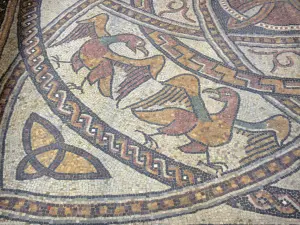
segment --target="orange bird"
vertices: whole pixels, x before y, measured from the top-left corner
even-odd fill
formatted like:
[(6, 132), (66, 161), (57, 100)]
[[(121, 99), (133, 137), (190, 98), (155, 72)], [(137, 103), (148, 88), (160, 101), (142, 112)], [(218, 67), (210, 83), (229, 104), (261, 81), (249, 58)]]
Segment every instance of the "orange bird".
[(151, 142), (151, 145), (155, 144), (158, 147), (157, 143), (153, 140), (152, 136), (162, 134), (175, 136), (184, 135), (191, 141), (187, 144), (179, 147), (180, 150), (186, 153), (204, 153), (208, 154), (208, 147), (215, 147), (223, 145), (229, 142), (232, 136), (232, 130), (234, 126), (244, 130), (255, 131), (273, 131), (276, 137), (278, 144), (281, 145), (288, 135), (290, 126), (288, 119), (281, 115), (273, 116), (266, 120), (255, 123), (250, 123), (236, 119), (239, 108), (240, 97), (238, 93), (231, 88), (223, 87), (215, 89), (206, 89), (202, 93), (210, 93), (210, 98), (224, 103), (224, 107), (220, 112), (213, 114), (209, 114), (200, 95), (200, 85), (199, 80), (196, 76), (188, 74), (181, 74), (161, 83), (165, 86), (160, 91), (145, 99), (131, 105), (126, 106), (131, 108), (133, 114), (138, 118), (149, 123), (162, 126), (162, 127), (156, 130), (159, 132), (152, 134), (146, 134), (142, 132), (145, 138), (145, 143)]
[[(182, 74), (162, 83), (166, 86), (160, 91), (147, 99), (130, 106), (134, 115), (140, 119), (149, 123), (163, 126), (154, 135), (162, 134), (171, 135), (185, 135), (190, 139), (190, 143), (180, 147), (183, 152), (192, 153), (206, 152), (209, 146), (218, 146), (226, 143), (230, 140), (232, 127), (238, 111), (239, 101), (239, 97), (237, 93), (231, 89), (227, 88), (220, 88), (215, 90), (209, 89), (203, 91), (216, 94), (216, 96), (211, 97), (217, 100), (226, 103), (226, 107), (219, 113), (210, 115), (206, 109), (203, 101), (200, 96), (200, 86), (199, 81), (194, 75)], [(174, 107), (174, 105), (181, 105), (181, 107)], [(153, 110), (150, 108), (157, 108)]]
[(60, 41), (51, 46), (53, 47), (85, 37), (90, 37), (91, 39), (87, 41), (81, 46), (79, 50), (74, 53), (70, 61), (61, 61), (58, 56), (54, 56), (53, 59), (60, 67), (60, 63), (69, 63), (72, 65), (73, 71), (77, 73), (81, 68), (85, 67), (90, 71), (86, 77), (79, 86), (71, 83), (69, 87), (83, 91), (84, 82), (88, 81), (90, 85), (97, 83), (100, 92), (103, 96), (112, 98), (112, 85), (115, 65), (116, 66), (123, 68), (127, 74), (126, 78), (120, 86), (117, 99), (119, 101), (140, 85), (150, 79), (156, 79), (156, 77), (162, 68), (165, 62), (163, 56), (155, 56), (144, 59), (132, 59), (119, 55), (111, 50), (109, 47), (111, 44), (120, 42), (125, 44), (126, 47), (135, 53), (139, 50), (147, 56), (149, 51), (145, 48), (146, 42), (141, 38), (132, 34), (125, 34), (111, 35), (107, 32), (106, 27), (109, 17), (105, 14), (100, 14), (92, 18), (77, 22), (78, 24), (76, 28)]

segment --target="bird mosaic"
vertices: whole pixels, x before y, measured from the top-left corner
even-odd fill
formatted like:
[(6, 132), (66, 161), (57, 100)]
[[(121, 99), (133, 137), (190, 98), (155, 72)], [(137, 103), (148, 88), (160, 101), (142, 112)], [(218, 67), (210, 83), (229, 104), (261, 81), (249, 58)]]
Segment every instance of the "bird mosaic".
[[(123, 109), (130, 108), (135, 117), (150, 124), (161, 126), (156, 133), (148, 134), (140, 130), (136, 130), (142, 133), (145, 139), (145, 145), (149, 143), (151, 148), (158, 149), (159, 145), (152, 137), (158, 135), (180, 136), (185, 135), (190, 142), (179, 147), (182, 152), (190, 154), (206, 154), (208, 165), (214, 167), (209, 158), (209, 147), (217, 147), (227, 144), (231, 141), (234, 127), (239, 131), (251, 133), (270, 132), (272, 138), (272, 142), (276, 147), (281, 146), (288, 136), (290, 129), (289, 121), (285, 116), (277, 115), (270, 117), (263, 121), (252, 123), (236, 119), (239, 110), (240, 96), (233, 88), (223, 87), (203, 90), (202, 93), (209, 94), (210, 98), (225, 105), (219, 113), (209, 113), (201, 96), (199, 79), (194, 74), (182, 74), (175, 76), (168, 80), (159, 82), (156, 78), (164, 67), (165, 61), (163, 56), (157, 55), (143, 59), (133, 59), (118, 54), (110, 49), (110, 45), (114, 43), (125, 43), (126, 47), (135, 53), (139, 50), (147, 57), (149, 53), (145, 46), (145, 41), (136, 35), (130, 34), (123, 34), (111, 35), (106, 28), (109, 18), (107, 14), (100, 14), (91, 18), (79, 21), (77, 27), (64, 38), (51, 46), (57, 46), (86, 37), (91, 37), (73, 55), (70, 61), (60, 60), (58, 56), (54, 56), (53, 60), (59, 67), (61, 63), (70, 63), (74, 72), (77, 72), (84, 67), (90, 71), (79, 86), (73, 83), (69, 83), (69, 89), (78, 89), (83, 93), (83, 86), (87, 80), (91, 86), (97, 82), (99, 91), (102, 96), (110, 98), (116, 101), (116, 106), (133, 91), (138, 90), (141, 85), (150, 80), (155, 80), (164, 86), (161, 90), (147, 98), (129, 105)], [(114, 99), (112, 91), (116, 68), (120, 69), (125, 72), (124, 78), (118, 87), (117, 95)], [(249, 141), (248, 149), (254, 146), (257, 152), (265, 146), (264, 139), (254, 143)]]
[(59, 42), (55, 43), (52, 47), (58, 46), (85, 37), (90, 37), (91, 39), (87, 41), (81, 46), (79, 50), (75, 52), (71, 58), (71, 61), (61, 61), (58, 56), (54, 56), (53, 59), (59, 66), (62, 63), (71, 63), (73, 71), (77, 73), (81, 68), (86, 67), (90, 71), (79, 86), (70, 82), (69, 87), (72, 89), (77, 89), (83, 91), (83, 87), (86, 81), (91, 85), (98, 83), (100, 93), (105, 97), (113, 98), (112, 93), (112, 86), (114, 71), (114, 67), (122, 67), (128, 75), (126, 79), (121, 83), (116, 100), (119, 101), (128, 95), (131, 91), (151, 78), (155, 79), (157, 75), (163, 67), (164, 63), (164, 58), (161, 56), (154, 56), (144, 59), (131, 59), (113, 52), (109, 47), (112, 43), (125, 43), (126, 47), (135, 53), (139, 50), (144, 53), (145, 56), (148, 56), (148, 51), (145, 47), (146, 44), (144, 40), (137, 36), (132, 34), (124, 34), (110, 35), (106, 29), (106, 26), (109, 19), (108, 14), (100, 14), (95, 17), (77, 22), (79, 24), (72, 32)]
[[(167, 135), (174, 136), (185, 135), (190, 141), (189, 143), (179, 147), (180, 150), (185, 153), (205, 153), (207, 156), (208, 165), (213, 166), (209, 159), (209, 147), (216, 147), (224, 145), (230, 142), (234, 127), (240, 130), (252, 132), (263, 132), (267, 131), (272, 132), (275, 141), (278, 146), (282, 144), (289, 134), (290, 126), (288, 119), (281, 115), (275, 115), (261, 122), (251, 123), (237, 119), (237, 115), (239, 110), (240, 97), (238, 93), (232, 89), (227, 87), (221, 87), (214, 89), (209, 88), (202, 91), (202, 93), (208, 93), (211, 99), (224, 103), (224, 107), (220, 112), (211, 114), (207, 110), (204, 102), (201, 97), (200, 82), (196, 76), (189, 74), (180, 74), (166, 81), (161, 82), (164, 86), (161, 90), (149, 97), (126, 107), (131, 109), (133, 114), (142, 121), (161, 126), (155, 134), (147, 134), (142, 131), (139, 131), (145, 136), (145, 144), (151, 143), (151, 147), (158, 148), (158, 144), (152, 137), (156, 135)], [(263, 147), (263, 138), (261, 144)], [(258, 146), (260, 143), (254, 143)]]
[(0, 159), (0, 224), (170, 224), (175, 225), (206, 224), (268, 224), (276, 220), (276, 224), (299, 224), (300, 210), (300, 137), (300, 0), (68, 0), (0, 0)]

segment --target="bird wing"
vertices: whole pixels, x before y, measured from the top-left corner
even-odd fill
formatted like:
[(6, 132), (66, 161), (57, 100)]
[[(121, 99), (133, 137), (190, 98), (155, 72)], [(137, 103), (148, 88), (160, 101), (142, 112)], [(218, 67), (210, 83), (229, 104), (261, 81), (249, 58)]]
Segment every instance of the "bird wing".
[(245, 147), (245, 151), (247, 156), (241, 160), (241, 164), (246, 164), (252, 162), (258, 158), (265, 156), (274, 152), (280, 148), (288, 137), (290, 133), (291, 127), (290, 120), (285, 116), (280, 114), (278, 115), (274, 115), (262, 121), (256, 122), (247, 122), (240, 120), (235, 120), (234, 124), (235, 130), (239, 133), (248, 137), (247, 144)]
[(115, 100), (119, 101), (123, 99), (138, 87), (147, 81), (151, 79), (155, 79), (163, 67), (165, 62), (163, 57), (158, 55), (154, 56), (144, 59), (131, 59), (117, 54), (112, 52), (109, 52), (103, 57), (112, 61), (114, 66), (121, 68), (125, 73), (125, 78), (121, 83), (117, 92), (118, 94)]
[(120, 83), (118, 87), (116, 101), (120, 101), (141, 85), (152, 78), (148, 66), (133, 66), (133, 65), (116, 62), (114, 62), (114, 66), (116, 66), (120, 68), (122, 68), (125, 73), (124, 77), (125, 79)]
[(159, 91), (153, 95), (129, 106), (127, 106), (127, 108), (131, 107), (133, 111), (148, 111), (155, 110), (168, 107), (169, 108), (175, 108), (184, 109), (190, 112), (193, 112), (191, 101), (188, 95), (184, 89), (182, 88), (176, 87), (171, 85), (165, 84), (165, 86)]
[(93, 23), (79, 23), (66, 37), (52, 45), (51, 47), (55, 47), (61, 45), (65, 43), (68, 43), (75, 40), (87, 37), (96, 38), (97, 36), (96, 31), (95, 33), (95, 28)]
[(157, 125), (167, 125), (171, 123), (176, 119), (175, 114), (175, 109), (169, 108), (165, 109), (163, 109), (151, 111), (133, 111), (133, 114), (141, 120), (146, 122), (149, 123)]
[(91, 18), (79, 21), (77, 21), (77, 26), (64, 38), (60, 41), (51, 46), (52, 47), (61, 45), (65, 43), (68, 43), (72, 41), (86, 37), (96, 38), (99, 37), (106, 36), (110, 36), (106, 29), (106, 25), (108, 21), (109, 18), (107, 14), (102, 13), (100, 14), (95, 16)]
[(154, 55), (154, 56), (143, 59), (134, 59), (122, 56), (116, 53), (110, 51), (106, 54), (105, 54), (104, 58), (110, 59), (116, 63), (120, 63), (128, 66), (141, 67), (145, 66), (149, 68), (148, 69), (153, 79), (156, 79), (157, 76), (164, 66), (165, 62), (165, 60), (164, 56), (158, 55)]
[(136, 111), (132, 110), (133, 114), (141, 120), (152, 124), (165, 126), (163, 127), (158, 129), (159, 132), (170, 135), (178, 135), (183, 134), (188, 132), (196, 126), (197, 119), (194, 115), (194, 114), (190, 112), (183, 109), (173, 108), (164, 108), (162, 109), (150, 111)]
[(247, 145), (245, 146), (245, 150), (246, 156), (242, 159), (240, 161), (241, 165), (244, 165), (252, 162), (256, 160), (257, 159), (272, 153), (280, 149), (280, 145), (278, 143), (276, 139), (276, 134), (273, 132), (269, 131), (265, 131), (257, 132), (239, 128), (235, 128), (235, 132), (242, 135), (247, 136), (248, 140), (247, 141)]

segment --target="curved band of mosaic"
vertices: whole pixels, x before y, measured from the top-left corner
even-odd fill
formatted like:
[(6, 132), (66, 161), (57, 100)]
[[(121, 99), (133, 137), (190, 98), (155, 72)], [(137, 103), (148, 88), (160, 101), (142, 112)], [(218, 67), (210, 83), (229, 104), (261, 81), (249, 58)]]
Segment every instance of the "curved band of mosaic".
[[(149, 149), (135, 142), (107, 125), (82, 104), (71, 92), (69, 92), (67, 87), (55, 72), (47, 58), (45, 53), (43, 44), (40, 40), (39, 34), (40, 29), (37, 25), (37, 15), (33, 15), (37, 12), (39, 4), (29, 1), (30, 5), (24, 3), (21, 16), (20, 15), (22, 28), (20, 30), (21, 41), (24, 48), (22, 56), (27, 67), (27, 71), (29, 71), (34, 75), (33, 80), (38, 90), (42, 95), (53, 111), (74, 130), (91, 143), (118, 160), (130, 166), (136, 170), (148, 176), (172, 187), (181, 187), (196, 184), (213, 178), (213, 176), (200, 170), (175, 161)], [(155, 163), (159, 167), (154, 167)], [(26, 11), (30, 6), (31, 8)]]
[[(158, 196), (151, 195), (137, 198), (134, 201), (129, 198), (111, 203), (104, 201), (100, 201), (96, 203), (80, 205), (80, 213), (77, 204), (74, 206), (66, 204), (55, 204), (48, 203), (47, 215), (53, 217), (65, 217), (69, 216), (90, 218), (103, 217), (103, 221), (122, 216), (125, 221), (127, 216), (132, 216), (149, 217), (151, 212), (151, 218), (155, 213), (164, 212), (160, 216), (165, 216), (166, 211), (176, 212), (176, 209), (185, 208), (182, 212), (193, 211), (211, 206), (227, 200), (234, 194), (242, 194), (254, 190), (294, 171), (299, 167), (300, 147), (294, 147), (299, 145), (299, 140), (296, 140), (294, 145), (281, 150), (275, 157), (266, 159), (254, 168), (244, 168), (239, 175), (226, 175), (217, 181), (182, 189), (174, 193), (170, 191)], [(98, 132), (102, 125), (97, 123), (97, 119), (88, 114), (89, 110), (84, 110), (84, 106), (80, 103), (68, 100), (69, 96), (66, 88), (61, 82), (57, 82), (59, 79), (43, 55), (45, 54), (43, 44), (40, 42), (39, 31), (38, 17), (40, 2), (33, 0), (25, 0), (21, 2), (22, 6), (21, 21), (23, 35), (21, 37), (21, 41), (24, 48), (22, 53), (27, 68), (31, 73), (31, 77), (40, 92), (49, 103), (49, 105), (56, 114), (68, 122), (68, 125), (77, 131), (88, 140), (93, 141), (101, 145), (103, 150), (108, 145), (103, 137), (112, 137), (102, 130)], [(38, 216), (45, 215), (44, 203), (39, 202), (24, 198), (4, 196), (0, 198), (1, 204), (1, 208), (15, 212), (22, 212)], [(73, 110), (65, 109), (63, 103), (69, 104)], [(25, 204), (33, 206), (19, 208), (15, 206)], [(84, 119), (85, 123), (83, 124), (78, 123), (78, 118)], [(120, 149), (114, 149), (114, 151), (120, 151)], [(127, 148), (130, 145), (126, 143)]]
[[(232, 86), (234, 87), (264, 94), (271, 94), (295, 96), (300, 94), (300, 79), (286, 78), (281, 78), (269, 76), (265, 76), (245, 71), (238, 70), (213, 59), (209, 59), (198, 51), (192, 49), (180, 42), (174, 42), (174, 39), (170, 40), (163, 34), (156, 30), (148, 29), (146, 27), (147, 32), (153, 44), (171, 59), (179, 63), (183, 67), (199, 75), (217, 82)], [(161, 23), (163, 27), (166, 31), (168, 26), (173, 28), (175, 26), (152, 18), (144, 14), (140, 16), (141, 12), (134, 11), (124, 4), (113, 0), (106, 0), (100, 3), (106, 7), (102, 9), (109, 9), (110, 13), (112, 11), (118, 12), (118, 15), (123, 14), (130, 15), (131, 18), (138, 18), (147, 24), (154, 24), (159, 28)], [(173, 30), (180, 33), (186, 32), (181, 29), (181, 27)], [(195, 31), (185, 31), (190, 33)]]

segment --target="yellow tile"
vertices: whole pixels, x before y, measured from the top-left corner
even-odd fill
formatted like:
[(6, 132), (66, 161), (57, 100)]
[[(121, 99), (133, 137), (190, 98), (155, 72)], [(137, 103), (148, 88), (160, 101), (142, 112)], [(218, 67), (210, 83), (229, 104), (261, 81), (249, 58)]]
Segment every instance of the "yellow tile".
[(56, 150), (51, 150), (40, 154), (36, 156), (36, 157), (41, 164), (47, 168), (48, 168), (48, 166), (52, 163), (56, 156), (58, 152), (57, 148)]
[(241, 177), (240, 180), (243, 184), (247, 184), (251, 182), (252, 181), (250, 177), (247, 175), (245, 175)]
[(93, 165), (87, 160), (84, 158), (80, 156), (70, 152), (66, 152), (65, 156), (63, 160), (59, 166), (57, 167), (55, 171), (59, 173), (75, 173), (73, 174), (88, 173), (97, 172), (97, 171)]
[(261, 178), (266, 176), (265, 172), (262, 170), (258, 170), (254, 172), (254, 173), (257, 178)]
[(53, 216), (56, 216), (58, 212), (58, 208), (54, 206), (52, 206), (49, 211), (49, 214)]
[(233, 180), (229, 181), (229, 183), (230, 187), (234, 189), (237, 188), (238, 188), (238, 187), (237, 183)]
[(0, 206), (3, 207), (7, 207), (9, 204), (9, 200), (1, 200), (0, 202)]
[(206, 198), (206, 195), (204, 193), (198, 192), (195, 194), (195, 198), (198, 200), (202, 200)]
[(115, 216), (116, 215), (124, 214), (125, 212), (125, 207), (123, 206), (117, 206), (114, 212)]
[(107, 206), (103, 206), (99, 207), (99, 209), (100, 215), (104, 215), (107, 214), (107, 210), (108, 210)]
[(174, 205), (174, 201), (170, 199), (164, 201), (164, 205), (168, 207), (169, 209), (169, 207), (173, 207)]
[(149, 210), (154, 210), (158, 209), (158, 206), (157, 202), (151, 202), (147, 204)]
[(281, 160), (282, 163), (285, 164), (289, 164), (291, 162), (291, 158), (288, 156), (284, 156)]
[(88, 206), (84, 206), (86, 207), (83, 207), (80, 211), (81, 216), (90, 216), (91, 214), (91, 208)]
[(34, 203), (32, 204), (30, 204), (29, 207), (29, 212), (36, 212), (38, 210), (38, 206)]
[(25, 202), (25, 200), (20, 200), (14, 205), (14, 209), (17, 209), (18, 210), (24, 206)]
[(24, 172), (28, 174), (35, 174), (37, 172), (30, 163), (26, 163), (28, 164), (25, 166)]
[(135, 212), (141, 212), (141, 205), (138, 203), (134, 204), (132, 204), (131, 207), (132, 211)]
[(191, 202), (189, 196), (184, 196), (186, 197), (179, 198), (181, 206), (182, 205), (189, 205)]
[(216, 194), (222, 194), (223, 192), (223, 190), (221, 186), (216, 186), (218, 187), (214, 188), (213, 192)]
[(298, 150), (294, 150), (293, 153), (295, 156), (300, 156), (300, 149), (296, 149)]
[(56, 142), (55, 138), (45, 127), (40, 124), (36, 122), (34, 122), (32, 126), (31, 132), (30, 137), (31, 135), (31, 142), (32, 150), (34, 150), (40, 147), (48, 145)]
[(72, 214), (72, 209), (69, 207), (65, 207), (65, 211), (64, 212), (66, 216), (71, 216)]
[(268, 165), (268, 169), (272, 172), (274, 172), (280, 170), (280, 168), (277, 163), (273, 162)]

